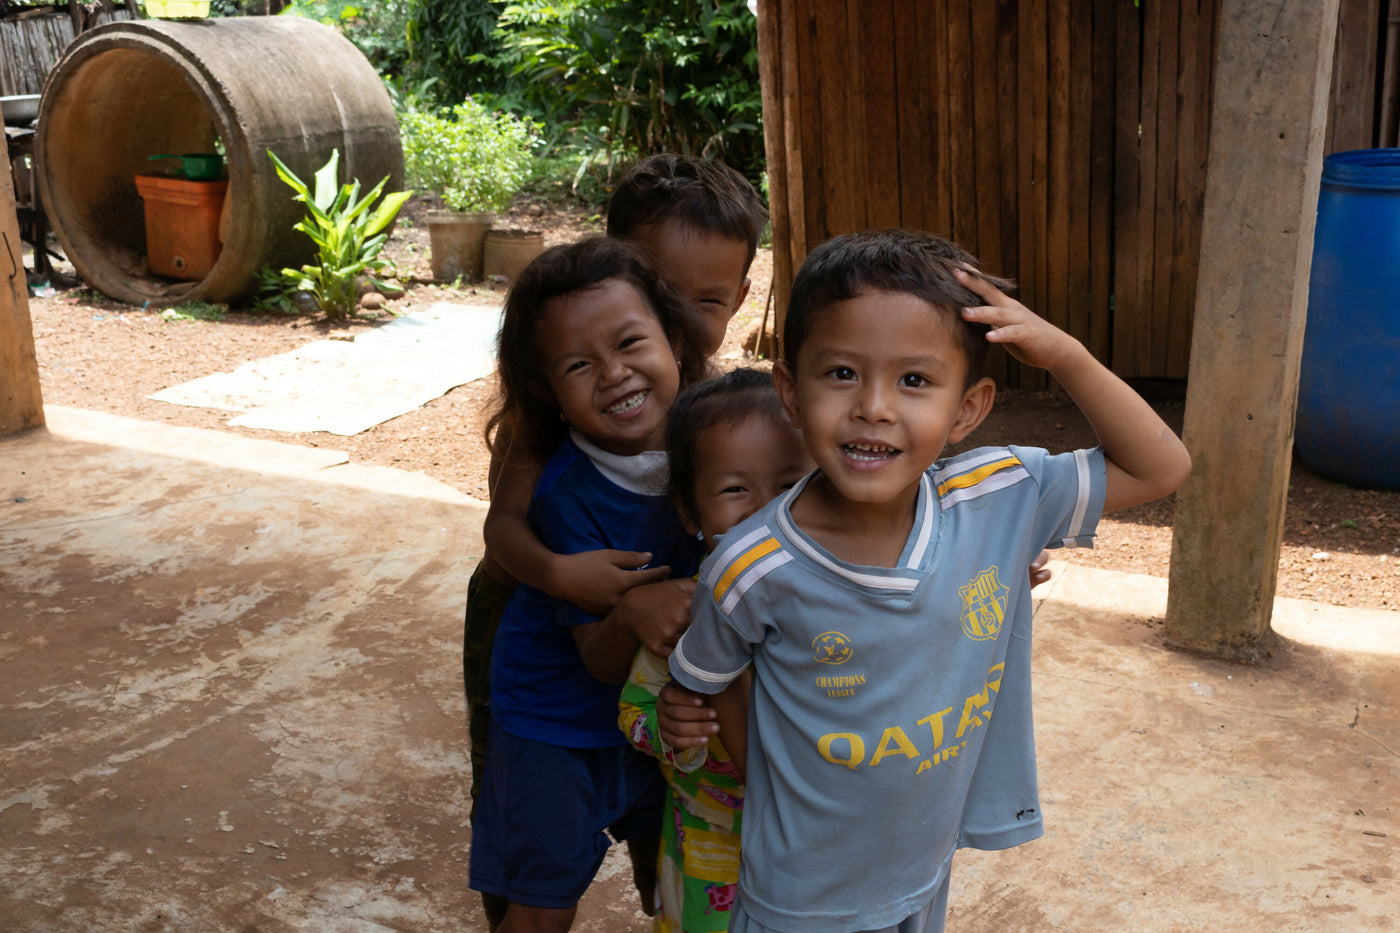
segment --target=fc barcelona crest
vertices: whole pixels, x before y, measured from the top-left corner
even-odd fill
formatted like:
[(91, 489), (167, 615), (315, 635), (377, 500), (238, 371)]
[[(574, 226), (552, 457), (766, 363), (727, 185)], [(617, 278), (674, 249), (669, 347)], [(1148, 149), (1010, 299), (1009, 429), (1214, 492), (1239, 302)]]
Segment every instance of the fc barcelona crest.
[(964, 633), (973, 640), (990, 640), (997, 636), (1005, 620), (1009, 593), (1008, 589), (998, 578), (999, 569), (994, 565), (981, 572), (972, 580), (959, 590), (962, 601), (961, 618)]

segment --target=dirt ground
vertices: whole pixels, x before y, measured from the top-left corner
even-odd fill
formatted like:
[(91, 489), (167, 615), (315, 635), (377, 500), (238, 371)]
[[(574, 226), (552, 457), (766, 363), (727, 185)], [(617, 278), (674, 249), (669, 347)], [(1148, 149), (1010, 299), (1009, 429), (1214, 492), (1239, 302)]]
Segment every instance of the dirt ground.
[[(489, 282), (459, 287), (431, 282), (424, 201), (409, 203), (388, 247), (405, 291), (382, 308), (333, 325), (321, 318), (230, 311), (222, 321), (166, 320), (158, 312), (123, 305), (82, 287), (60, 263), (53, 296), (30, 298), (44, 402), (177, 425), (208, 428), (295, 444), (346, 451), (352, 462), (420, 471), (485, 500), (487, 457), (480, 435), (495, 384), (490, 378), (461, 386), (425, 406), (353, 437), (261, 431), (227, 426), (228, 413), (151, 401), (148, 396), (162, 389), (330, 337), (347, 338), (434, 303), (506, 291), (503, 283)], [(1354, 489), (1321, 478), (1294, 460), (1277, 594), (1344, 606), (1400, 609), (1400, 494)], [(990, 420), (973, 435), (972, 443), (1017, 443), (1063, 450), (1092, 443), (1092, 433), (1070, 403), (1057, 393), (1002, 391)], [(1173, 503), (1170, 499), (1115, 514), (1104, 522), (1097, 547), (1056, 556), (1107, 569), (1166, 576), (1170, 559)], [(544, 229), (549, 246), (601, 231), (601, 219), (580, 208), (520, 200), (507, 219), (510, 225)], [(752, 362), (740, 339), (758, 330), (768, 295), (772, 266), (769, 252), (761, 249), (752, 271), (753, 289), (718, 357), (724, 369)], [(1183, 405), (1168, 397), (1156, 407), (1180, 431)]]

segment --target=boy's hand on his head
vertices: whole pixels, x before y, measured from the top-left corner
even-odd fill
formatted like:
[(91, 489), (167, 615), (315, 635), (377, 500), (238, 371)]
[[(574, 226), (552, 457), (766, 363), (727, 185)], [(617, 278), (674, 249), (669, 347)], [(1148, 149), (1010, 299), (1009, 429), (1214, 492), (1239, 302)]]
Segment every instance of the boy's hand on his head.
[(986, 301), (986, 305), (962, 309), (966, 320), (991, 326), (986, 338), (990, 342), (1004, 345), (1008, 353), (1020, 362), (1053, 372), (1061, 364), (1078, 352), (1084, 352), (1079, 341), (1033, 312), (986, 280), (957, 269), (955, 273), (961, 283)]
[(667, 658), (690, 623), (690, 605), (695, 586), (695, 580), (687, 579), (668, 579), (630, 588), (621, 598), (612, 613), (613, 618), (630, 630), (643, 647), (659, 657)]
[(553, 561), (553, 577), (548, 591), (554, 596), (569, 602), (594, 615), (604, 616), (611, 612), (626, 592), (637, 586), (665, 580), (670, 572), (668, 566), (646, 567), (652, 556), (646, 553), (602, 549), (566, 555), (555, 555)]
[(656, 707), (657, 731), (663, 741), (672, 748), (678, 750), (703, 746), (719, 729), (715, 712), (708, 704), (705, 697), (673, 682), (663, 687), (659, 694)]
[(1078, 340), (1043, 320), (987, 282), (957, 270), (958, 280), (989, 303), (962, 311), (965, 319), (990, 325), (987, 341), (1003, 344), (1015, 359), (1048, 371), (1070, 395), (1095, 432), (1104, 455), (1107, 475), (1102, 511), (1109, 512), (1165, 496), (1180, 487), (1191, 470), (1191, 456), (1181, 441), (1144, 399), (1092, 355)]

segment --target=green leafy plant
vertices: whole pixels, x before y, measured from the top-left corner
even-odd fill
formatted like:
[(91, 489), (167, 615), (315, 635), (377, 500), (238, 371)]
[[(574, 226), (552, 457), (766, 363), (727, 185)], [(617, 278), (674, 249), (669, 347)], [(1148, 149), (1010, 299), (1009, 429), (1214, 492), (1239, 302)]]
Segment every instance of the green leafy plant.
[(757, 23), (744, 0), (524, 0), (504, 5), (499, 19), (497, 64), (507, 66), (514, 81), (505, 94), (489, 103), (526, 110), (560, 130), (550, 148), (582, 153), (580, 175), (600, 168), (609, 174), (617, 164), (651, 152), (668, 151), (725, 159), (758, 184), (764, 164), (757, 48)]
[(313, 19), (335, 29), (356, 46), (381, 76), (389, 78), (403, 75), (409, 61), (409, 29), (412, 0), (293, 0), (281, 11), (281, 15)]
[(470, 97), (446, 112), (408, 112), (399, 117), (406, 172), (412, 184), (437, 191), (449, 209), (460, 212), (505, 210), (513, 196), (530, 176), (539, 129), (535, 124), (505, 113), (492, 112)]
[(364, 275), (377, 289), (388, 285), (373, 275), (391, 264), (379, 255), (388, 238), (386, 230), (413, 191), (387, 193), (375, 209), (370, 208), (380, 196), (389, 178), (382, 179), (368, 194), (361, 197), (359, 180), (337, 186), (339, 154), (335, 149), (326, 164), (314, 174), (314, 192), (269, 149), (268, 153), (279, 177), (296, 192), (294, 199), (306, 204), (309, 214), (293, 228), (306, 234), (316, 246), (318, 264), (282, 269), (280, 275), (290, 291), (304, 291), (311, 294), (328, 318), (343, 318), (354, 309), (356, 298), (355, 285), (357, 277)]

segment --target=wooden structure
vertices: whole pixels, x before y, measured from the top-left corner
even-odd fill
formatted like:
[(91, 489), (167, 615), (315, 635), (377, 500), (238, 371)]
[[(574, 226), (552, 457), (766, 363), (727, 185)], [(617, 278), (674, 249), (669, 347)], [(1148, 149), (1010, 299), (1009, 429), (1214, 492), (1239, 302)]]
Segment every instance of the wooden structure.
[[(1184, 435), (1196, 468), (1179, 495), (1167, 624), (1169, 637), (1184, 646), (1235, 658), (1251, 658), (1268, 636), (1276, 581), (1322, 157), (1328, 151), (1400, 145), (1400, 0), (986, 0), (768, 0), (759, 4), (759, 28), (779, 319), (794, 270), (810, 249), (832, 235), (878, 225), (920, 228), (949, 236), (979, 255), (987, 268), (1017, 277), (1026, 303), (1079, 338), (1123, 377), (1180, 379), (1190, 375)], [(1038, 387), (1043, 379), (1002, 358), (1000, 377), (1011, 385)], [(1193, 329), (1207, 337), (1192, 346)]]
[(46, 76), (74, 38), (85, 30), (112, 21), (137, 18), (136, 0), (125, 0), (119, 5), (110, 0), (87, 4), (71, 0), (67, 3), (57, 3), (12, 11), (12, 15), (0, 17), (0, 96), (40, 94)]
[[(780, 320), (793, 272), (813, 246), (838, 233), (882, 225), (924, 229), (950, 237), (977, 254), (986, 268), (1016, 277), (1025, 303), (1074, 334), (1123, 377), (1185, 379), (1188, 370), (1200, 248), (1220, 0), (918, 0), (763, 0), (759, 5), (759, 35), (774, 241), (775, 288)], [(1327, 151), (1396, 144), (1400, 0), (1343, 0)], [(1013, 386), (1042, 386), (1044, 377), (1000, 356), (992, 373)]]
[(1231, 658), (1253, 660), (1269, 631), (1282, 537), (1326, 123), (1339, 0), (1223, 0), (1219, 52), (1220, 88), (1215, 97), (1215, 125), (1233, 128), (1212, 143), (1195, 323), (1202, 340), (1192, 353), (1184, 436), (1194, 460), (1193, 474), (1178, 495), (1166, 624), (1168, 637), (1177, 644)]
[[(44, 424), (38, 368), (28, 303), (28, 288), (23, 264), (13, 189), (9, 171), (0, 172), (0, 437)], [(0, 154), (4, 165), (9, 165), (8, 150), (0, 134)]]

